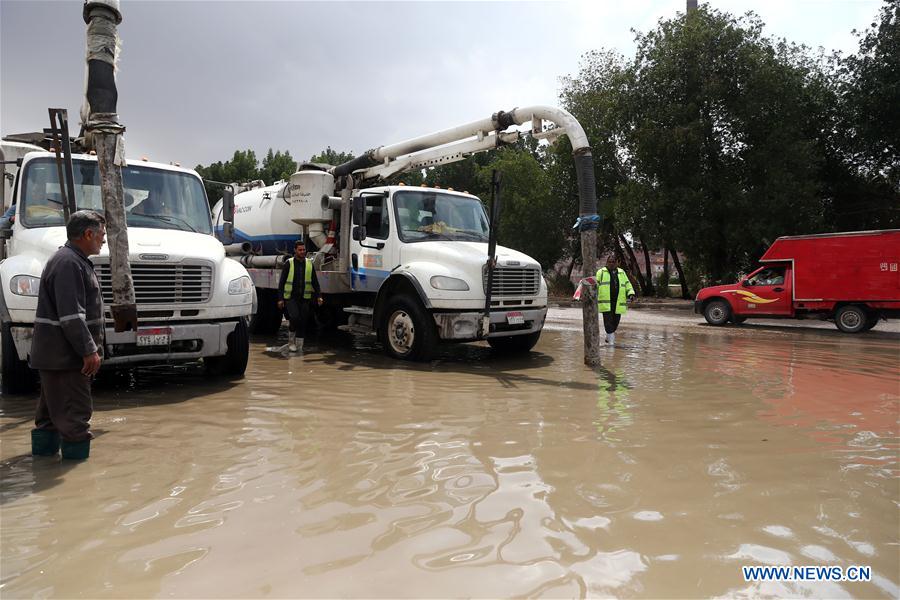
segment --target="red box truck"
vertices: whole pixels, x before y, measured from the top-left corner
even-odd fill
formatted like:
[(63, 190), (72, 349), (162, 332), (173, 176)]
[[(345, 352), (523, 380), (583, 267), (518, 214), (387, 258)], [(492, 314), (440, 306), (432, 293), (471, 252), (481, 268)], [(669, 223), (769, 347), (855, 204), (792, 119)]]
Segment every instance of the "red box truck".
[(762, 265), (737, 284), (708, 287), (699, 291), (695, 300), (695, 312), (701, 313), (710, 325), (723, 325), (729, 321), (738, 324), (749, 318), (816, 318), (833, 320), (841, 331), (851, 333), (866, 331), (875, 326), (879, 319), (900, 316), (900, 229), (783, 237), (778, 238), (760, 259)]

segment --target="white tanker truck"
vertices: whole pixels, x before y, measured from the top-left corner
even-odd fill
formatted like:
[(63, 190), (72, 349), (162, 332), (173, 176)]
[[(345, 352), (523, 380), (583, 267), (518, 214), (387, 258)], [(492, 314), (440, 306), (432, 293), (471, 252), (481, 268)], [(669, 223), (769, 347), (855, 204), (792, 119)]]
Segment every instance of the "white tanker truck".
[(426, 360), (439, 342), (486, 341), (499, 351), (528, 351), (538, 342), (547, 312), (547, 286), (537, 261), (510, 248), (492, 246), (490, 223), (481, 200), (467, 193), (443, 189), (406, 186), (364, 187), (396, 173), (454, 162), (475, 153), (514, 143), (522, 133), (514, 127), (530, 122), (534, 137), (552, 139), (566, 133), (572, 141), (581, 187), (593, 193), (593, 170), (588, 143), (582, 128), (570, 114), (560, 109), (539, 106), (498, 112), (486, 119), (370, 151), (340, 166), (302, 164), (289, 180), (249, 190), (234, 196), (234, 237), (225, 236), (221, 202), (212, 210), (217, 233), (248, 269), (257, 291), (258, 309), (252, 324), (254, 332), (274, 334), (283, 318), (276, 306), (280, 266), (292, 253), (293, 242), (300, 237), (308, 242), (320, 285), (322, 301), (316, 312), (319, 320), (333, 323), (350, 332), (377, 335), (387, 355), (406, 360)]

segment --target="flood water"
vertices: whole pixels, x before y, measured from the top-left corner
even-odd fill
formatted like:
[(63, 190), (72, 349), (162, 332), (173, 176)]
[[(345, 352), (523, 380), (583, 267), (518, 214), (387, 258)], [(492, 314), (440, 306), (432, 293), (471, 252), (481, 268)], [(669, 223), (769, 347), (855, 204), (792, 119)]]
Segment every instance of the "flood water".
[[(619, 348), (604, 348), (602, 369), (583, 367), (580, 331), (549, 326), (533, 354), (516, 358), (495, 358), (486, 346), (451, 347), (429, 365), (392, 362), (364, 339), (308, 340), (304, 356), (287, 358), (265, 355), (265, 340), (255, 341), (246, 379), (234, 382), (207, 380), (198, 368), (171, 368), (109, 375), (95, 387), (94, 440), (89, 461), (73, 464), (28, 456), (34, 399), (2, 398), (0, 596), (13, 597), (653, 597), (761, 596), (900, 597), (900, 436), (900, 341), (810, 333), (727, 333), (626, 326), (619, 332)], [(745, 582), (741, 565), (870, 565), (870, 582)]]

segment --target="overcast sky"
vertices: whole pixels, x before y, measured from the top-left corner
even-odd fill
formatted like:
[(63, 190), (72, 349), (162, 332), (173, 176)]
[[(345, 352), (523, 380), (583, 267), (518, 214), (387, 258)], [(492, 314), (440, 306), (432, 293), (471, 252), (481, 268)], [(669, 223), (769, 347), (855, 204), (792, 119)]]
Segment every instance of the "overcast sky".
[[(577, 73), (581, 55), (590, 50), (610, 47), (630, 56), (634, 50), (632, 29), (643, 31), (685, 9), (685, 0), (597, 0), (582, 2), (308, 2), (123, 0), (122, 47), (118, 80), (120, 120), (126, 127), (126, 154), (191, 166), (229, 159), (236, 149), (251, 148), (261, 159), (268, 148), (287, 150), (300, 161), (327, 147), (358, 154), (369, 149), (490, 116), (495, 111), (537, 104), (558, 105), (559, 77)], [(0, 0), (0, 132), (5, 135), (49, 127), (47, 107), (67, 108), (76, 131), (84, 84), (85, 26), (81, 16), (83, 0)], [(879, 11), (881, 0), (710, 0), (710, 5), (738, 15), (753, 9), (766, 24), (766, 33), (817, 48), (855, 53), (858, 41), (850, 31), (866, 29)]]

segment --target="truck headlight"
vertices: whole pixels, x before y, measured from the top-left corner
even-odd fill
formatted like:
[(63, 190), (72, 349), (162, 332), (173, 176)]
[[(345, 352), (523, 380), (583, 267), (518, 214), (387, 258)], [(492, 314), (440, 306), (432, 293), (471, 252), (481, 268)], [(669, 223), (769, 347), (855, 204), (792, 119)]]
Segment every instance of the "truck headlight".
[(470, 289), (467, 283), (461, 279), (451, 277), (434, 275), (436, 276), (431, 276), (430, 283), (433, 288), (441, 290), (462, 291), (467, 291)]
[(38, 296), (40, 280), (40, 278), (27, 275), (15, 275), (10, 282), (10, 288), (13, 294), (24, 296)]
[(245, 275), (229, 282), (228, 293), (231, 295), (236, 295), (248, 293), (252, 292), (253, 286), (251, 279)]

